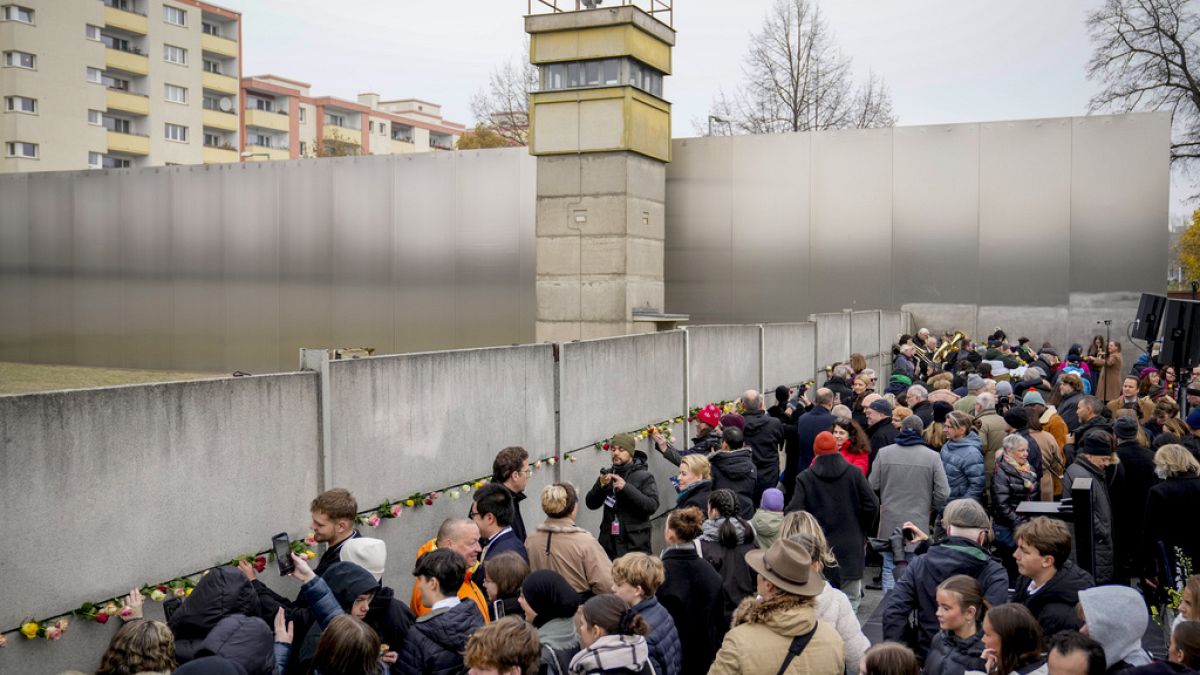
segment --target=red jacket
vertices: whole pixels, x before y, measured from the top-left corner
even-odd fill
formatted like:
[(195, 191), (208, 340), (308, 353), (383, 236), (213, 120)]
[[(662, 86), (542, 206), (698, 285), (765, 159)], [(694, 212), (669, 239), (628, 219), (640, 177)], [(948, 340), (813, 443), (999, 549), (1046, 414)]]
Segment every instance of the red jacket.
[(845, 458), (848, 463), (859, 468), (862, 472), (864, 476), (867, 475), (869, 467), (869, 452), (858, 453), (854, 453), (850, 451), (851, 440), (844, 441), (839, 449), (840, 454)]

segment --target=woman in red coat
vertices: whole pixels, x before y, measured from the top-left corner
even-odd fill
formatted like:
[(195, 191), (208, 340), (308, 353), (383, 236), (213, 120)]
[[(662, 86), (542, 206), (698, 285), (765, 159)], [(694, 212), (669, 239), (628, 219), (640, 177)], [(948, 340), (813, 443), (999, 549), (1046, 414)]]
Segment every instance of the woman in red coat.
[(838, 444), (838, 451), (845, 458), (847, 462), (859, 468), (864, 476), (868, 474), (870, 446), (869, 441), (863, 429), (855, 422), (846, 418), (839, 418), (835, 420), (831, 431)]

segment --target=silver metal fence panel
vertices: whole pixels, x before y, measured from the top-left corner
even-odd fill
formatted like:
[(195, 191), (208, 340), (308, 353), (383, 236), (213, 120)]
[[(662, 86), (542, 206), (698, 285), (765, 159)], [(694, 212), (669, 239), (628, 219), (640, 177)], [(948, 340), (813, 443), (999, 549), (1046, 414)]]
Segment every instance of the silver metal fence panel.
[(1031, 121), (985, 123), (980, 129), (980, 198), (978, 266), (979, 273), (978, 305), (1061, 305), (1067, 303), (1071, 260), (1069, 255), (1071, 219), (1071, 133), (1069, 120), (1035, 120)]
[(1165, 177), (1169, 164), (1170, 119), (1167, 113), (1101, 116), (1072, 119), (1070, 262), (1070, 291), (1078, 293), (1095, 293), (1119, 291), (1163, 291), (1163, 261), (1168, 242), (1167, 229), (1169, 186)]
[(453, 157), (446, 153), (438, 153), (434, 158), (409, 157), (396, 162), (393, 193), (395, 217), (394, 226), (395, 294), (393, 299), (395, 328), (398, 350), (405, 351), (462, 346), (456, 336), (456, 260), (453, 254), (458, 238), (454, 192), (456, 166)]
[(29, 256), (31, 243), (29, 175), (0, 176), (0, 232), (0, 360), (31, 361), (32, 329), (32, 315), (33, 311), (31, 295), (33, 282)]
[(333, 226), (334, 201), (332, 191), (334, 164), (326, 161), (309, 161), (301, 160), (281, 165), (278, 191), (280, 240), (279, 245), (279, 273), (280, 337), (276, 368), (290, 369), (295, 367), (298, 351), (302, 347), (339, 347), (334, 338), (333, 260), (332, 255), (336, 233)]
[(283, 166), (272, 163), (247, 163), (224, 169), (220, 190), (222, 209), (221, 224), (223, 253), (221, 278), (225, 297), (225, 363), (228, 370), (252, 371), (254, 363), (269, 363), (278, 358), (279, 322), (279, 177)]
[(72, 233), (74, 210), (72, 204), (72, 177), (68, 174), (45, 174), (29, 181), (29, 255), (31, 279), (30, 312), (32, 344), (30, 348), (31, 359), (38, 362), (55, 363), (72, 362), (74, 358), (73, 283), (73, 268)]
[(729, 314), (715, 320), (741, 323), (754, 322), (786, 322), (807, 311), (810, 304), (809, 254), (810, 170), (811, 134), (792, 134), (740, 137), (731, 147), (731, 234), (728, 244), (733, 270), (731, 281), (732, 303)]
[(892, 272), (895, 298), (908, 302), (973, 302), (977, 294), (979, 246), (978, 224), (979, 202), (979, 125), (965, 124), (895, 128), (893, 157)]
[[(228, 321), (227, 304), (222, 271), (226, 236), (223, 210), (225, 177), (232, 167), (223, 165), (182, 167), (171, 172), (171, 259), (173, 302), (172, 332), (174, 341), (173, 367), (193, 371), (232, 371), (238, 369), (227, 362)], [(249, 218), (232, 214), (243, 228), (252, 229)], [(276, 303), (272, 300), (261, 311), (272, 311)], [(119, 272), (120, 264), (113, 264), (112, 271)], [(253, 368), (243, 365), (241, 369), (253, 372)]]
[(73, 255), (73, 325), (74, 357), (81, 362), (102, 365), (119, 366), (124, 357), (123, 280), (120, 275), (122, 251), (116, 229), (121, 219), (121, 205), (113, 177), (102, 172), (74, 173), (72, 198), (73, 216), (70, 245)]
[(732, 280), (736, 264), (729, 249), (732, 237), (731, 150), (733, 143), (742, 141), (728, 136), (680, 140), (673, 144), (673, 162), (667, 166), (665, 220), (665, 303), (668, 311), (686, 311), (694, 322), (718, 322), (734, 313)]
[(334, 159), (332, 175), (334, 236), (332, 246), (333, 268), (333, 332), (336, 347), (372, 347), (381, 353), (394, 352), (391, 293), (392, 283), (392, 183), (389, 162), (384, 157), (350, 157)]
[(160, 167), (122, 176), (118, 184), (122, 217), (119, 227), (124, 277), (124, 314), (126, 325), (127, 365), (136, 368), (155, 368), (173, 362), (173, 305), (171, 257), (171, 168)]

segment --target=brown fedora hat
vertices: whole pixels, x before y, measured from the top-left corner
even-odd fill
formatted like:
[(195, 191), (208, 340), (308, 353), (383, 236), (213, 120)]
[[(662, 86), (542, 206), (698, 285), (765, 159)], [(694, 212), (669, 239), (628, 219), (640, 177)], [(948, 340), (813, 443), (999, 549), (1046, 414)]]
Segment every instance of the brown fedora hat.
[(817, 596), (823, 591), (825, 580), (812, 572), (810, 552), (800, 543), (787, 539), (777, 541), (766, 551), (758, 549), (752, 550), (745, 554), (746, 561), (749, 566), (777, 587), (786, 592), (802, 596)]

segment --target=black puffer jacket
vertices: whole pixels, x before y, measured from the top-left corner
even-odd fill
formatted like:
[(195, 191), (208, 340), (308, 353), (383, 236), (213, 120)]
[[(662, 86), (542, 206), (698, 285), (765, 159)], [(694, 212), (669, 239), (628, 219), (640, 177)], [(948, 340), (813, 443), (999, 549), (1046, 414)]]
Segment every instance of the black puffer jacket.
[(219, 656), (239, 664), (246, 671), (247, 675), (273, 675), (275, 670), (274, 637), (271, 629), (258, 616), (233, 615), (221, 619), (213, 628), (195, 653), (196, 659), (208, 656)]
[(404, 675), (458, 675), (468, 672), (462, 658), (468, 638), (478, 629), (484, 625), (484, 620), (474, 602), (465, 601), (449, 609), (433, 611), (419, 618), (414, 625), (399, 655), (395, 670)]
[(712, 484), (711, 480), (698, 480), (690, 485), (685, 489), (678, 493), (676, 501), (676, 509), (681, 509), (691, 507), (695, 507), (699, 509), (704, 516), (707, 516), (707, 502), (712, 490)]
[[(1056, 407), (1060, 415), (1067, 425), (1069, 433), (1075, 433), (1081, 424), (1077, 412), (1077, 407), (1079, 402), (1083, 397), (1082, 392), (1076, 392), (1061, 400)], [(1076, 434), (1077, 441), (1082, 438), (1082, 434)]]
[(1040, 495), (1037, 477), (1033, 471), (1023, 472), (1006, 460), (999, 459), (992, 477), (992, 493), (991, 508), (995, 523), (1014, 529), (1025, 519), (1016, 513), (1020, 502), (1038, 500)]
[(193, 659), (204, 640), (221, 619), (233, 615), (260, 616), (258, 597), (252, 585), (238, 569), (226, 566), (214, 569), (204, 576), (167, 623), (175, 637), (176, 660), (181, 664)]
[(750, 523), (743, 524), (734, 519), (729, 520), (737, 535), (729, 540), (722, 540), (720, 536), (721, 526), (727, 519), (704, 521), (704, 533), (701, 538), (701, 556), (721, 575), (724, 601), (723, 614), (723, 625), (730, 625), (733, 613), (744, 598), (755, 595), (756, 588), (756, 573), (750, 568), (745, 559), (746, 553), (757, 548), (754, 530)]
[(1095, 568), (1091, 571), (1097, 585), (1111, 584), (1115, 577), (1115, 553), (1113, 529), (1113, 514), (1111, 501), (1104, 471), (1092, 464), (1081, 455), (1066, 470), (1063, 482), (1065, 486), (1073, 485), (1075, 478), (1093, 478), (1092, 489)]
[(783, 440), (784, 430), (782, 423), (761, 410), (744, 412), (745, 425), (744, 432), (745, 446), (751, 449), (757, 475), (757, 494), (768, 488), (774, 487), (778, 482), (780, 472), (779, 451)]
[(891, 418), (885, 418), (869, 426), (866, 430), (871, 448), (869, 465), (872, 470), (874, 468), (876, 456), (881, 449), (893, 444), (900, 431), (893, 424)]
[(982, 657), (984, 646), (982, 639), (982, 627), (976, 634), (967, 640), (945, 630), (939, 631), (933, 638), (925, 658), (922, 674), (927, 675), (962, 675), (969, 671), (985, 671), (985, 663)]
[[(649, 520), (658, 508), (659, 501), (655, 479), (647, 469), (646, 456), (641, 450), (634, 452), (633, 458), (628, 464), (612, 466), (612, 472), (624, 479), (627, 485), (621, 490), (616, 490), (611, 482), (602, 487), (598, 478), (585, 497), (586, 506), (591, 510), (604, 509), (598, 539), (610, 558), (614, 559), (630, 552), (651, 552), (651, 528)], [(619, 522), (619, 535), (612, 535), (612, 523), (615, 517)], [(615, 506), (609, 507), (605, 503), (609, 496), (615, 496)]]
[[(749, 449), (743, 449), (716, 452), (709, 456), (712, 475), (712, 490), (729, 489), (738, 496), (741, 508), (741, 517), (748, 519), (752, 518), (755, 510), (753, 499), (756, 483), (756, 469)], [(704, 512), (707, 517), (707, 509)]]
[(1025, 605), (1039, 622), (1045, 635), (1052, 635), (1063, 630), (1077, 630), (1083, 625), (1076, 612), (1078, 601), (1078, 592), (1094, 586), (1092, 576), (1068, 559), (1053, 577), (1043, 587), (1033, 594), (1029, 593), (1030, 579), (1023, 576), (1019, 578), (1011, 601)]
[(793, 496), (786, 509), (788, 513), (803, 510), (812, 514), (824, 529), (838, 564), (837, 569), (842, 580), (861, 579), (863, 575), (864, 551), (867, 535), (874, 526), (878, 515), (879, 501), (860, 470), (846, 461), (840, 453), (818, 456), (806, 471), (801, 472), (796, 481)]

